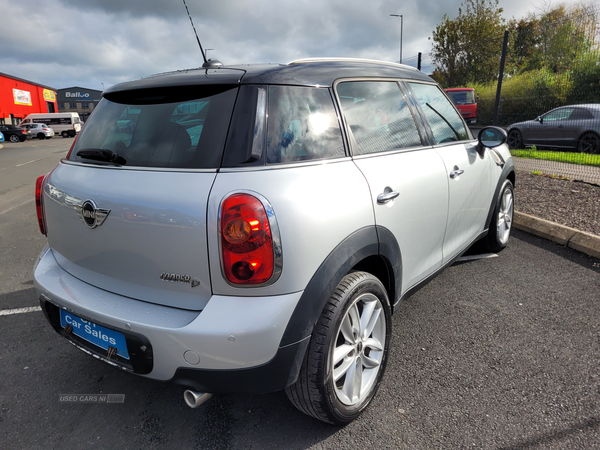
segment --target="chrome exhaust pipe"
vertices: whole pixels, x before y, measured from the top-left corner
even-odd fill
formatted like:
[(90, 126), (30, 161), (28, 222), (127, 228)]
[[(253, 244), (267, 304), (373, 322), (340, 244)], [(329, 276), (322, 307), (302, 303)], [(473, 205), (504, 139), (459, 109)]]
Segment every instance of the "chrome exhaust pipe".
[(212, 393), (203, 393), (189, 389), (184, 391), (184, 399), (187, 405), (191, 408), (196, 408), (208, 400), (212, 397)]

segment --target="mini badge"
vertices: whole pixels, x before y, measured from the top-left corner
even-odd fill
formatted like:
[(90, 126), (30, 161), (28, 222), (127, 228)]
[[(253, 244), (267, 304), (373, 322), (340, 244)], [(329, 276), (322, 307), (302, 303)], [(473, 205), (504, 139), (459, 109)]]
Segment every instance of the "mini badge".
[(86, 200), (80, 207), (76, 207), (76, 211), (80, 218), (89, 228), (93, 229), (102, 224), (110, 212), (110, 209), (102, 209), (97, 207), (93, 200)]

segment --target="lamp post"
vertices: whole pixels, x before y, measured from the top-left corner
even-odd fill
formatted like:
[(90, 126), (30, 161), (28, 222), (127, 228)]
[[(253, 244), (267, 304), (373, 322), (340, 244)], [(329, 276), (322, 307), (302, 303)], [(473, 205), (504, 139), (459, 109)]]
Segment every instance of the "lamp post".
[(401, 21), (401, 25), (400, 42), (400, 57), (399, 62), (402, 63), (402, 45), (403, 27), (403, 15), (391, 14), (389, 15), (395, 17), (400, 17)]
[(105, 90), (104, 83), (99, 83), (102, 84), (103, 88), (103, 92)]

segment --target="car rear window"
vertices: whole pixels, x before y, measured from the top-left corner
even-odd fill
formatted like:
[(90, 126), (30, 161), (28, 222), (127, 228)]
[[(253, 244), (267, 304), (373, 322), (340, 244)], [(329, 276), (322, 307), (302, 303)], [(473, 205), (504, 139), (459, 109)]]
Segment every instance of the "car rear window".
[(125, 166), (175, 168), (219, 168), (227, 132), (238, 87), (226, 86), (210, 87), (184, 87), (115, 93), (103, 98), (88, 120), (70, 155), (69, 160), (103, 165), (103, 162), (76, 156), (79, 150), (109, 150), (117, 154)]

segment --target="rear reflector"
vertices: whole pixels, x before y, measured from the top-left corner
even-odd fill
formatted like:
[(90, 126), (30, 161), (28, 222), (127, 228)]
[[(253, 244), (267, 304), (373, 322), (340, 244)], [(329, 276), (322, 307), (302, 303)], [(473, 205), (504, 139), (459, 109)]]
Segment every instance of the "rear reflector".
[(40, 232), (45, 235), (47, 235), (46, 231), (45, 222), (43, 214), (43, 183), (46, 176), (47, 175), (43, 175), (38, 177), (36, 181), (35, 196), (36, 210)]

